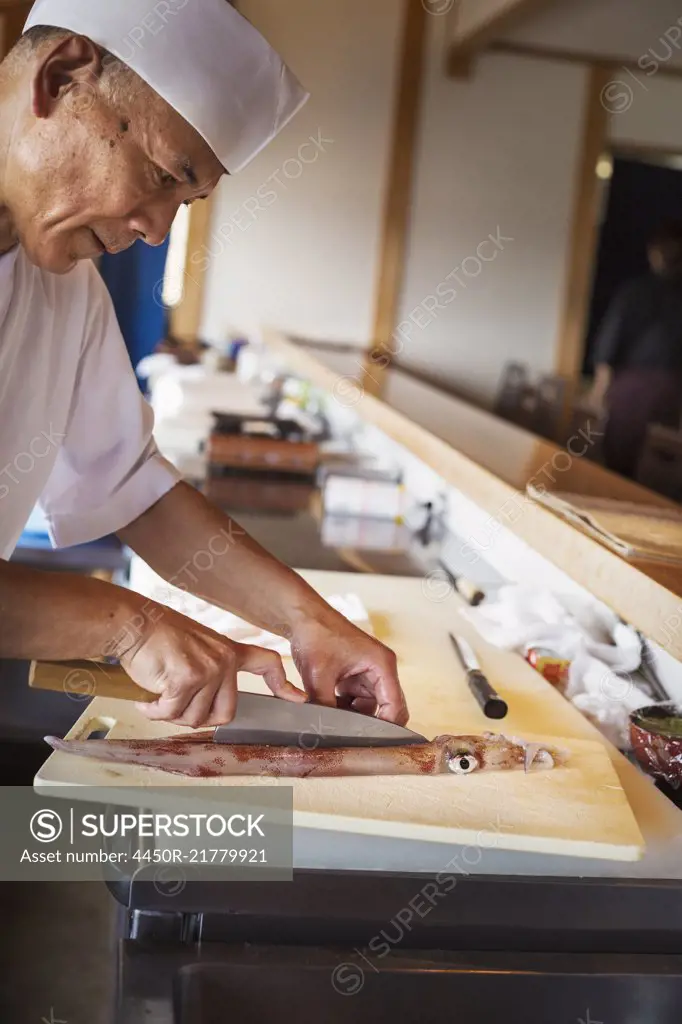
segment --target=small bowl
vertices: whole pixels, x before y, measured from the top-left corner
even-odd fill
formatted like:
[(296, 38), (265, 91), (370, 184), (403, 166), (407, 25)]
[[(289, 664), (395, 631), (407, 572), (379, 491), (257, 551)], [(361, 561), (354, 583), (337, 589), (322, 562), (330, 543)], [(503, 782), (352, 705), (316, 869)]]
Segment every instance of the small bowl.
[(669, 702), (638, 709), (630, 714), (630, 735), (633, 751), (639, 763), (646, 772), (658, 779), (662, 779), (676, 790), (682, 785), (682, 706), (673, 702)]

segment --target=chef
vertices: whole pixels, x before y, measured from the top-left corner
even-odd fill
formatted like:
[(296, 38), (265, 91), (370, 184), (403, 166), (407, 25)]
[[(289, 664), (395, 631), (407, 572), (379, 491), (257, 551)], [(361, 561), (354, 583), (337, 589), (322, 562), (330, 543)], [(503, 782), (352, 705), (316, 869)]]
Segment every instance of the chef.
[[(192, 726), (225, 724), (235, 715), (237, 671), (259, 674), (278, 698), (334, 704), (339, 697), (357, 710), (403, 724), (408, 718), (392, 652), (341, 617), (292, 571), (273, 558), (181, 478), (154, 446), (152, 410), (141, 398), (108, 295), (92, 260), (104, 252), (119, 253), (139, 239), (156, 246), (164, 241), (180, 205), (206, 200), (223, 176), (238, 173), (278, 134), (309, 98), (297, 80), (255, 29), (224, 0), (37, 0), (23, 35), (0, 68), (0, 657), (26, 659), (118, 658), (133, 679), (157, 697), (139, 712), (147, 717)], [(288, 639), (307, 693), (288, 683), (281, 659), (273, 652), (239, 644), (130, 591), (91, 578), (34, 571), (8, 561), (35, 504), (43, 508), (55, 546), (79, 545), (114, 532), (167, 580)]]

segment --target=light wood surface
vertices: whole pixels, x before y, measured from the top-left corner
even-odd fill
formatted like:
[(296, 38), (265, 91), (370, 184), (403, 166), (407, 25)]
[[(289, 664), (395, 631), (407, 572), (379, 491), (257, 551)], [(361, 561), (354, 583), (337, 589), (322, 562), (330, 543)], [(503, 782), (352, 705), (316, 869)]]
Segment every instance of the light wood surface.
[(33, 662), (29, 673), (29, 687), (33, 689), (66, 694), (74, 698), (83, 697), (83, 699), (97, 697), (150, 703), (157, 698), (154, 693), (139, 687), (121, 667), (92, 661), (69, 661), (65, 662)]
[[(448, 444), (370, 394), (363, 394), (354, 406), (355, 413), (411, 452), (503, 526), (525, 540), (531, 547), (677, 658), (682, 660), (682, 571), (651, 562), (627, 562), (541, 506), (531, 503), (524, 494), (528, 483), (535, 482), (586, 495), (610, 497), (647, 504), (679, 507), (650, 491), (477, 408), (452, 397), (448, 406)], [(268, 347), (281, 363), (334, 396), (341, 378), (273, 329), (264, 332)], [(577, 436), (570, 450), (580, 452), (586, 441)]]
[(208, 264), (206, 253), (211, 248), (210, 229), (214, 205), (214, 196), (193, 204), (190, 210), (190, 224), (187, 245), (183, 295), (179, 303), (170, 310), (170, 333), (181, 341), (193, 343), (197, 340), (201, 319), (205, 286), (205, 277)]
[[(375, 633), (398, 652), (402, 681), (412, 713), (411, 727), (431, 737), (443, 732), (464, 733), (491, 731), (491, 722), (485, 718), (469, 690), (463, 672), (452, 651), (448, 633), (454, 626), (474, 644), (485, 672), (511, 708), (501, 731), (526, 738), (555, 739), (571, 754), (570, 766), (543, 773), (493, 773), (449, 778), (293, 780), (295, 823), (303, 827), (436, 842), (451, 842), (495, 848), (634, 861), (641, 853), (644, 842), (630, 807), (643, 804), (639, 783), (655, 798), (668, 802), (536, 673), (521, 658), (486, 647), (460, 615), (461, 599), (454, 595), (435, 603), (425, 595), (421, 580), (318, 572), (302, 573), (321, 594), (356, 591), (369, 611)], [(191, 780), (136, 766), (98, 764), (63, 753), (53, 753), (38, 774), (35, 786), (202, 786), (202, 796), (212, 793), (217, 800), (224, 785), (292, 785), (292, 780), (248, 779)], [(68, 738), (82, 738), (95, 729), (110, 728), (110, 736), (144, 738), (186, 731), (144, 720), (130, 703), (97, 697), (70, 733)], [(253, 676), (240, 677), (240, 688), (263, 693), (264, 684)], [(651, 803), (645, 800), (644, 819), (651, 815)], [(287, 671), (297, 678), (292, 662), (286, 661)]]
[[(549, 0), (457, 0), (451, 15), (451, 23), (453, 27), (452, 38), (448, 55), (448, 63), (452, 70), (452, 74), (456, 77), (462, 54), (469, 55), (481, 51), (497, 38), (501, 36), (516, 24), (548, 4)], [(447, 9), (446, 0), (426, 0), (425, 5), (435, 13), (442, 12)]]
[(609, 113), (604, 102), (603, 91), (614, 75), (612, 69), (594, 66), (588, 71), (582, 142), (576, 174), (568, 265), (568, 274), (555, 358), (555, 371), (572, 382), (579, 380), (584, 354), (585, 336), (599, 226), (599, 203), (601, 182), (596, 173), (597, 162), (608, 146)]
[(394, 353), (393, 336), (399, 317), (409, 232), (416, 143), (421, 103), (426, 36), (427, 12), (422, 0), (403, 0), (405, 10), (401, 60), (399, 69), (390, 159), (389, 163), (376, 290), (372, 348), (366, 358), (363, 385), (371, 393), (380, 395), (385, 371)]
[[(673, 169), (679, 169), (679, 160), (682, 155), (682, 141), (665, 145), (657, 145), (619, 138), (620, 139), (610, 141), (609, 150), (616, 158), (632, 159), (647, 163), (653, 163)], [(677, 69), (682, 78), (682, 66)]]

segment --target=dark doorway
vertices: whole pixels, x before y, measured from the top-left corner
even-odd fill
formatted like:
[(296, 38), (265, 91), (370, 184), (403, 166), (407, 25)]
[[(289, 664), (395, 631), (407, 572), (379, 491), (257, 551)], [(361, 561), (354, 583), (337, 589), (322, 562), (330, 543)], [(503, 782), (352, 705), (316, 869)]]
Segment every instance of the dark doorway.
[(612, 298), (622, 283), (647, 271), (646, 245), (651, 234), (663, 222), (672, 218), (682, 218), (682, 170), (637, 159), (616, 157), (614, 162), (608, 197), (600, 234), (591, 303), (583, 369), (584, 374), (592, 374), (594, 368), (592, 358), (594, 340), (600, 323)]

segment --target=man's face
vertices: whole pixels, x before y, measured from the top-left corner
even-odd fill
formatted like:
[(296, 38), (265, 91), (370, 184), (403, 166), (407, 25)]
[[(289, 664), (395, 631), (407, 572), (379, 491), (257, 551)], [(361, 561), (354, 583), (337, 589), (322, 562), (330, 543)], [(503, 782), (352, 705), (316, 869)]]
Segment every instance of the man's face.
[(66, 273), (80, 260), (122, 251), (141, 238), (154, 246), (163, 243), (181, 203), (208, 196), (225, 170), (197, 132), (145, 83), (136, 78), (133, 90), (115, 85), (112, 90), (100, 76), (98, 51), (87, 39), (73, 38), (39, 53), (32, 68), (32, 109), (18, 115), (7, 164), (4, 197), (19, 239), (33, 263), (53, 273)]

